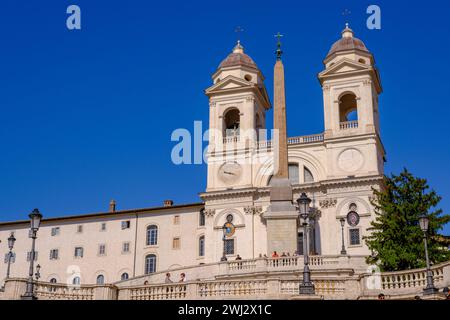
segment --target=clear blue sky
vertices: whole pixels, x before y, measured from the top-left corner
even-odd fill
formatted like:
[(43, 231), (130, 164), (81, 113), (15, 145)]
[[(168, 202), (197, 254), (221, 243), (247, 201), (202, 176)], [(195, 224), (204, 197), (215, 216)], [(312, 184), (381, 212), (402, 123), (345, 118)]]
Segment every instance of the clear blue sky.
[[(405, 166), (416, 175), (427, 178), (430, 184), (443, 198), (441, 206), (446, 212), (450, 211), (450, 151), (449, 144), (449, 99), (450, 5), (448, 1), (429, 1), (419, 4), (408, 1), (317, 1), (260, 1), (154, 1), (52, 0), (32, 1), (2, 0), (0, 4), (0, 148), (0, 221), (22, 219), (36, 206), (46, 217), (104, 211), (112, 198), (117, 200), (119, 209), (135, 208), (159, 205), (167, 198), (179, 203), (199, 202), (197, 194), (205, 189), (206, 169), (204, 165), (176, 166), (170, 162), (171, 132), (178, 127), (192, 130), (194, 120), (208, 121), (208, 102), (202, 91), (211, 84), (210, 76), (235, 44), (235, 26), (243, 26), (242, 42), (247, 52), (256, 62), (267, 78), (266, 84), (271, 94), (275, 41), (273, 34), (279, 31), (286, 35), (283, 39), (287, 90), (288, 128), (290, 136), (323, 132), (323, 110), (321, 90), (316, 76), (322, 69), (322, 61), (333, 42), (339, 39), (345, 20), (341, 14), (345, 7), (351, 11), (349, 22), (355, 33), (375, 55), (385, 92), (380, 97), (381, 132), (387, 155), (386, 173), (398, 172)], [(66, 27), (66, 7), (71, 4), (80, 5), (82, 12), (82, 31), (69, 31)], [(368, 30), (365, 25), (368, 4), (380, 5), (382, 13), (382, 30)], [(450, 234), (449, 225), (444, 232)]]

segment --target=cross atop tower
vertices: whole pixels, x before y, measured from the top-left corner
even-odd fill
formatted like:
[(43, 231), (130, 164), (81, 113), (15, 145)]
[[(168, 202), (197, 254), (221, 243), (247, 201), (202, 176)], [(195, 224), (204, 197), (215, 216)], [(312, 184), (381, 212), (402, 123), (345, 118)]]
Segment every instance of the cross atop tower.
[(346, 26), (348, 26), (348, 20), (347, 16), (348, 18), (351, 14), (351, 11), (348, 9), (343, 9), (345, 10), (341, 13), (344, 18), (345, 18), (346, 22)]
[(239, 26), (238, 25), (235, 29), (235, 31), (237, 34), (237, 41), (238, 45), (240, 43), (240, 39), (241, 33), (242, 32), (245, 30)]

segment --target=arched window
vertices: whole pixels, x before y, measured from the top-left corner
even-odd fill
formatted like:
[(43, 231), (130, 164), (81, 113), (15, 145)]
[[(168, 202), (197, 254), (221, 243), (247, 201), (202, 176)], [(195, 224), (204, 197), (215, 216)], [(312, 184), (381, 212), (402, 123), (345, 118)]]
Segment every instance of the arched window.
[(156, 257), (154, 254), (150, 254), (145, 257), (145, 274), (148, 274), (156, 272)]
[(124, 272), (126, 273), (122, 273), (121, 278), (121, 280), (125, 280), (129, 279), (129, 277), (128, 273)]
[(228, 110), (224, 116), (224, 120), (225, 130), (224, 134), (226, 137), (239, 136), (240, 122), (240, 113), (238, 109), (232, 108), (234, 109)]
[(200, 209), (199, 216), (199, 226), (205, 226), (205, 213), (203, 208), (201, 211)]
[(152, 225), (147, 227), (146, 244), (149, 245), (157, 245), (158, 229), (159, 228), (155, 225)]
[(104, 283), (104, 276), (102, 275), (98, 275), (96, 279), (96, 284), (101, 285), (105, 284)]
[(356, 95), (352, 93), (348, 93), (344, 95), (339, 99), (339, 108), (340, 122), (344, 122), (358, 120), (357, 107)]
[[(56, 287), (54, 286), (49, 286), (48, 289), (49, 292), (53, 292), (56, 291)], [(52, 284), (56, 284), (57, 283), (57, 279), (55, 278), (51, 278), (49, 282)]]
[(81, 281), (80, 277), (76, 276), (78, 277), (74, 277), (72, 281), (72, 284), (75, 285), (80, 285)]
[(205, 255), (205, 235), (204, 237), (203, 235), (199, 237), (199, 256), (202, 257)]
[(304, 182), (306, 183), (313, 182), (314, 180), (314, 178), (310, 170), (306, 167), (304, 167)]

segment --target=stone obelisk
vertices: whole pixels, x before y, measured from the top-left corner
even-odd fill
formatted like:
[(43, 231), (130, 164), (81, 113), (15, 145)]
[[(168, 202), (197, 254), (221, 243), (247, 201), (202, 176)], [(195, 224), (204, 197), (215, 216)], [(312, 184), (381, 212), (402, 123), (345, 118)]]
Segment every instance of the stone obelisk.
[(288, 156), (287, 141), (286, 118), (285, 90), (284, 77), (284, 67), (281, 58), (282, 53), (281, 48), (280, 35), (278, 32), (278, 47), (276, 51), (277, 59), (274, 69), (274, 131), (272, 139), (273, 144), (274, 170), (270, 185), (270, 205), (264, 215), (266, 220), (267, 234), (267, 246), (268, 254), (272, 254), (275, 250), (279, 254), (283, 252), (293, 254), (297, 249), (297, 223), (298, 213), (294, 205), (292, 204), (293, 196), (291, 184), (288, 175)]

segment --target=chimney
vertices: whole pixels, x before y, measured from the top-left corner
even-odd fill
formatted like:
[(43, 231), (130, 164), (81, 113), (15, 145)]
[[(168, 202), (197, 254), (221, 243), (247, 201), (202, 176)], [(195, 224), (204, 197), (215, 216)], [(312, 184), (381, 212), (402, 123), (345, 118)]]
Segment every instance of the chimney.
[(164, 202), (164, 207), (169, 207), (173, 205), (173, 200), (164, 200), (163, 204)]
[(109, 211), (111, 212), (115, 212), (116, 210), (116, 204), (115, 200), (111, 200), (109, 206)]

